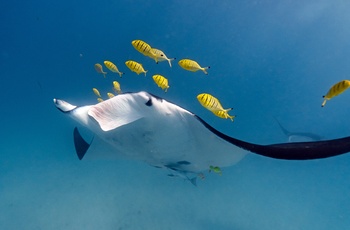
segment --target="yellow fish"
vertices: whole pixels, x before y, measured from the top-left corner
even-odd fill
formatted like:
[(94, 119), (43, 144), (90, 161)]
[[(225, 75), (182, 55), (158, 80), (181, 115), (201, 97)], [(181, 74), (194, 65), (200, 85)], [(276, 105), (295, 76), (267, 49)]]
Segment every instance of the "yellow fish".
[(221, 177), (222, 175), (222, 169), (221, 171), (220, 167), (216, 166), (210, 166), (209, 171), (210, 173), (212, 171), (220, 175)]
[(96, 96), (101, 98), (101, 95), (99, 91), (95, 88), (92, 89), (94, 93)]
[(105, 78), (107, 73), (108, 72), (104, 72), (103, 69), (102, 65), (98, 63), (97, 62), (94, 66), (95, 70), (99, 73), (103, 74), (104, 76)]
[(107, 94), (108, 98), (113, 98), (115, 95), (109, 92)]
[(324, 100), (321, 106), (324, 107), (327, 101), (336, 96), (337, 96), (342, 93), (350, 87), (350, 81), (348, 80), (344, 80), (337, 83), (331, 87), (325, 96), (323, 96)]
[(121, 89), (120, 85), (117, 81), (113, 81), (113, 87), (114, 91), (118, 93), (119, 94), (121, 94)]
[(197, 95), (197, 98), (201, 105), (212, 112), (217, 116), (221, 118), (226, 118), (224, 119), (230, 118), (232, 122), (235, 117), (236, 116), (230, 116), (228, 113), (228, 111), (232, 110), (232, 108), (226, 109), (223, 108), (218, 99), (209, 94), (205, 93), (204, 93)]
[(208, 74), (206, 70), (210, 68), (209, 66), (207, 67), (202, 67), (195, 61), (188, 59), (183, 59), (178, 62), (178, 64), (184, 69), (190, 71), (195, 72), (199, 70), (201, 70), (206, 74)]
[(142, 65), (142, 64), (139, 63), (131, 60), (125, 62), (126, 66), (133, 72), (137, 73), (139, 75), (140, 73), (144, 73), (146, 77), (146, 75), (147, 71), (145, 71)]
[(141, 40), (133, 40), (132, 43), (133, 47), (138, 51), (143, 54), (143, 55), (148, 56), (152, 58), (155, 58), (156, 56), (154, 52), (152, 50), (151, 46), (145, 42)]
[(169, 58), (165, 55), (163, 51), (160, 50), (155, 48), (151, 48), (151, 49), (155, 55), (155, 57), (153, 58), (156, 62), (157, 63), (163, 61), (168, 61), (168, 62), (171, 68), (172, 66), (171, 61), (177, 59), (175, 58)]
[(98, 102), (103, 102), (103, 99), (99, 97), (97, 99)]
[(152, 77), (154, 81), (158, 86), (158, 87), (162, 88), (166, 93), (168, 88), (169, 88), (168, 81), (166, 78), (160, 75), (153, 75), (153, 77)]
[(104, 65), (111, 71), (119, 74), (120, 76), (121, 78), (124, 73), (119, 71), (116, 65), (111, 62), (106, 60), (105, 62), (104, 60)]

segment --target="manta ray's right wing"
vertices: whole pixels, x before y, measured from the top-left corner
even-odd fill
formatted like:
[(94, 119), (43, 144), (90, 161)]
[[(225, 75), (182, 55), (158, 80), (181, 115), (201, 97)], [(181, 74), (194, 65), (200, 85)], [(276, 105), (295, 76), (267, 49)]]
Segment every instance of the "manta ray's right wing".
[(237, 139), (233, 138), (222, 133), (218, 131), (212, 127), (203, 120), (201, 118), (197, 117), (207, 128), (216, 134), (220, 137), (233, 144), (239, 147), (249, 151), (253, 153), (267, 157), (278, 159), (291, 160), (308, 160), (326, 158), (335, 156), (343, 154), (350, 152), (350, 136), (348, 137), (337, 139), (320, 141), (308, 142), (304, 142), (286, 143), (267, 145), (260, 145), (247, 142)]

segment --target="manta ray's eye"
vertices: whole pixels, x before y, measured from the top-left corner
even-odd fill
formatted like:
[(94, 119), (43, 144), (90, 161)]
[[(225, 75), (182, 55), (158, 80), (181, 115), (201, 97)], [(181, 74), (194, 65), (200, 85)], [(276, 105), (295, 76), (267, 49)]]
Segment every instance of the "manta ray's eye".
[(152, 98), (150, 96), (149, 99), (145, 104), (145, 105), (150, 106), (152, 106)]

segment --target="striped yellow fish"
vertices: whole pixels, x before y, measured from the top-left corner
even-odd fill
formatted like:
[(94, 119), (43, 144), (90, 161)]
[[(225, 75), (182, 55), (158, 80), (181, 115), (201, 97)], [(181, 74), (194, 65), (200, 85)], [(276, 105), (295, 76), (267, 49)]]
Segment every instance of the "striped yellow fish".
[(155, 48), (151, 48), (151, 49), (155, 55), (155, 57), (153, 58), (156, 62), (157, 63), (163, 61), (168, 61), (168, 62), (171, 68), (172, 66), (171, 61), (177, 59), (175, 58), (169, 58), (165, 55), (163, 51), (160, 50)]
[(99, 73), (104, 75), (105, 78), (107, 73), (108, 72), (104, 72), (103, 69), (102, 65), (98, 63), (97, 62), (94, 66), (95, 70)]
[(108, 60), (104, 61), (104, 65), (111, 71), (119, 74), (120, 76), (121, 78), (124, 73), (119, 71), (116, 65), (110, 61), (106, 61)]
[(108, 92), (107, 94), (108, 98), (113, 98), (115, 95), (112, 93)]
[(221, 118), (226, 118), (224, 119), (230, 118), (232, 122), (235, 117), (236, 116), (230, 116), (228, 113), (228, 111), (232, 110), (232, 108), (226, 109), (223, 108), (218, 99), (211, 95), (206, 93), (202, 93), (197, 96), (197, 98), (201, 105), (212, 112), (217, 116)]
[(324, 100), (321, 106), (324, 107), (327, 101), (336, 96), (337, 96), (342, 93), (350, 87), (350, 81), (348, 80), (344, 80), (337, 83), (331, 87), (325, 96), (323, 96)]
[(125, 62), (126, 66), (133, 72), (137, 73), (139, 75), (140, 73), (144, 73), (146, 77), (146, 75), (147, 71), (145, 71), (142, 65), (142, 64), (139, 63), (131, 60)]
[(116, 93), (121, 94), (121, 89), (120, 85), (117, 81), (113, 81), (113, 89)]
[(152, 50), (151, 46), (145, 42), (141, 40), (133, 40), (132, 42), (132, 46), (138, 51), (143, 54), (143, 55), (148, 56), (152, 58), (156, 58), (154, 57), (156, 56)]
[(103, 99), (99, 97), (98, 96), (97, 100), (99, 103), (104, 101), (103, 100)]
[(168, 85), (168, 80), (164, 77), (160, 75), (153, 75), (153, 77), (152, 77), (154, 81), (158, 86), (159, 87), (166, 91), (167, 93), (167, 89), (171, 86)]
[(92, 89), (94, 94), (98, 97), (101, 97), (101, 95), (99, 91), (95, 88)]
[(199, 70), (201, 70), (206, 74), (208, 74), (207, 71), (207, 69), (211, 68), (209, 66), (207, 67), (202, 67), (195, 61), (188, 59), (183, 59), (178, 62), (178, 64), (184, 69), (190, 71), (195, 72)]

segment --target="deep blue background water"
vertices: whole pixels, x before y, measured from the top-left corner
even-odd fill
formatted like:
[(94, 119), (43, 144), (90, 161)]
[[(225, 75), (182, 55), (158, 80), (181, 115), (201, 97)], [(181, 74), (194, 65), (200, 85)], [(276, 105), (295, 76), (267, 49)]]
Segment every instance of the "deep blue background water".
[[(334, 83), (349, 78), (350, 30), (349, 2), (345, 1), (323, 1), (104, 1), (0, 1), (0, 28), (2, 33), (0, 42), (1, 94), (0, 201), (0, 229), (260, 229), (346, 229), (350, 224), (350, 208), (349, 155), (306, 162), (293, 162), (274, 160), (250, 154), (237, 165), (223, 169), (223, 176), (210, 174), (196, 187), (179, 179), (167, 178), (166, 172), (149, 167), (141, 162), (100, 160), (96, 161), (78, 161), (72, 141), (72, 129), (77, 124), (60, 113), (52, 103), (52, 98), (58, 97), (78, 105), (95, 104), (97, 99), (90, 89), (95, 86), (105, 93), (111, 90), (111, 81), (118, 79), (124, 92), (145, 90), (165, 98), (197, 114), (219, 130), (237, 138), (260, 144), (286, 142), (287, 138), (281, 131), (274, 117), (290, 130), (316, 133), (328, 139), (350, 135), (348, 124), (350, 114), (348, 103), (350, 97), (348, 91), (333, 99), (321, 109), (322, 97)], [(208, 74), (187, 72), (179, 67), (176, 60), (170, 69), (166, 61), (158, 64), (137, 52), (131, 45), (133, 39), (141, 39), (162, 50), (170, 57), (195, 59), (203, 66), (212, 66)], [(219, 98), (224, 107), (234, 107), (233, 113), (238, 116), (234, 123), (214, 116), (197, 102), (196, 95), (206, 91)], [(122, 79), (110, 72), (105, 79), (94, 71), (93, 65), (106, 59), (114, 62), (125, 74)], [(123, 63), (130, 58), (141, 62), (148, 71), (147, 77), (131, 73)], [(170, 89), (166, 94), (152, 82), (151, 76), (158, 73), (169, 78)]]

